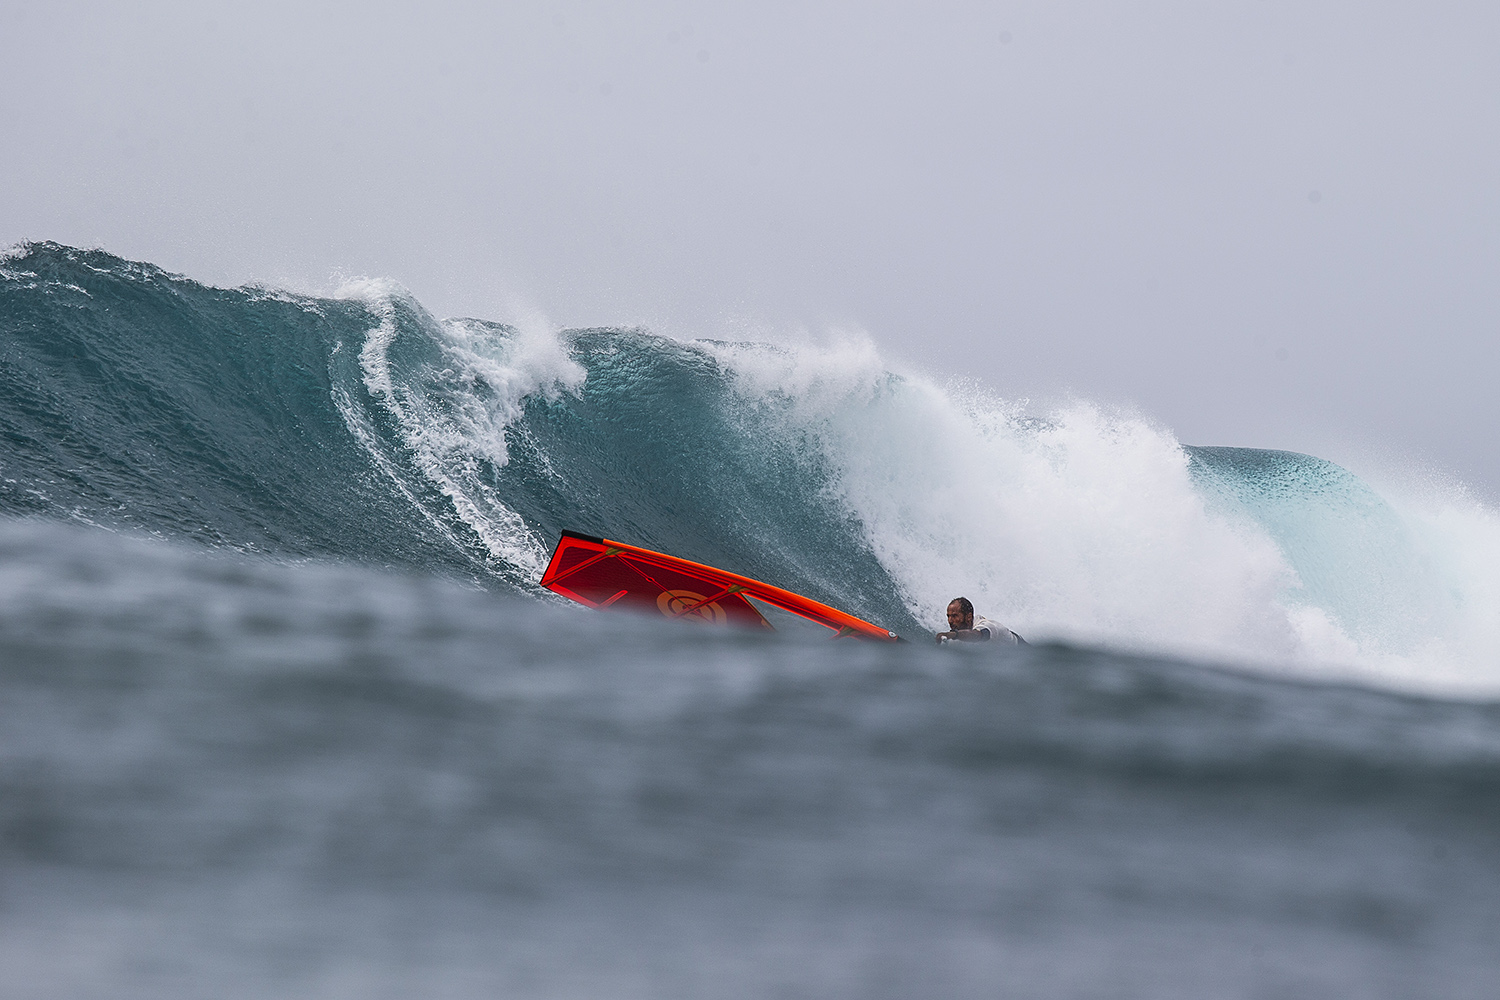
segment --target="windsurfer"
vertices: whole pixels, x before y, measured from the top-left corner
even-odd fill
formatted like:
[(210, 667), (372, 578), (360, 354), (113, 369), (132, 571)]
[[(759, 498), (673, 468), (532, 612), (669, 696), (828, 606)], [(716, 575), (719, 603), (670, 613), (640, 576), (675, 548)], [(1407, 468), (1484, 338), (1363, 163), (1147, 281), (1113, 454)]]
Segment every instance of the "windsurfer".
[(966, 597), (957, 597), (947, 606), (947, 616), (950, 631), (937, 633), (936, 642), (940, 645), (949, 641), (974, 642), (995, 641), (1011, 644), (1026, 644), (1017, 634), (1000, 624), (982, 616), (976, 618), (972, 604)]

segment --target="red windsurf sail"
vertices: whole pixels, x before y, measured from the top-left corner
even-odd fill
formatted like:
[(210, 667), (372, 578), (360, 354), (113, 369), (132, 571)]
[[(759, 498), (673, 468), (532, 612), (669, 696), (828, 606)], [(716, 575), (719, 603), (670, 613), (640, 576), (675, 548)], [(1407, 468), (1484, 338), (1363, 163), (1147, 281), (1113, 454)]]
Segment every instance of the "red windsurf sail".
[(601, 538), (564, 531), (541, 581), (541, 586), (592, 608), (622, 608), (719, 625), (734, 625), (769, 629), (773, 627), (750, 600), (760, 601), (828, 628), (835, 636), (898, 642), (895, 633), (801, 595), (729, 572), (654, 551)]

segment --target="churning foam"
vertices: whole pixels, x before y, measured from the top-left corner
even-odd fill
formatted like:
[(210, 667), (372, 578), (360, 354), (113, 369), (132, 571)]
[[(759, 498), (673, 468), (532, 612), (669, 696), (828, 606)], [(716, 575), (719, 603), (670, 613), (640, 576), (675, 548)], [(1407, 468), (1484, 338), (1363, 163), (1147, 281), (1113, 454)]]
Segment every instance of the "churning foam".
[(1190, 458), (1172, 434), (1140, 416), (1076, 402), (1037, 418), (969, 383), (939, 385), (919, 374), (892, 375), (867, 338), (847, 337), (830, 347), (789, 349), (750, 345), (714, 345), (713, 350), (735, 374), (737, 390), (816, 443), (837, 475), (843, 501), (864, 526), (870, 546), (900, 586), (914, 616), (939, 629), (948, 600), (959, 593), (1024, 635), (1306, 669), (1415, 688), (1475, 692), (1500, 692), (1500, 518), (1473, 502), (1395, 506), (1430, 570), (1427, 584), (1453, 592), (1432, 595), (1444, 614), (1412, 613), (1411, 634), (1397, 648), (1350, 637), (1334, 609), (1307, 603), (1290, 560), (1263, 527), (1209, 503), (1190, 475)]
[(1431, 593), (1428, 614), (1414, 617), (1415, 640), (1410, 651), (1393, 652), (1377, 649), (1358, 649), (1358, 662), (1382, 678), (1416, 687), (1494, 695), (1500, 688), (1500, 516), (1463, 491), (1431, 486), (1424, 488), (1388, 488), (1384, 492), (1410, 533), (1423, 562)]
[[(568, 356), (565, 344), (544, 316), (528, 311), (515, 326), (503, 328), (473, 320), (436, 321), (408, 292), (391, 282), (363, 280), (343, 285), (338, 297), (360, 299), (379, 320), (359, 351), (365, 389), (391, 415), (419, 473), (450, 500), (458, 517), (476, 533), (491, 555), (503, 568), (534, 580), (547, 562), (548, 548), (481, 476), (481, 462), (502, 468), (507, 462), (506, 428), (521, 416), (527, 396), (579, 388), (585, 371)], [(441, 353), (440, 363), (399, 371), (390, 356), (404, 318)], [(372, 440), (357, 414), (345, 412), (346, 421), (408, 496), (431, 518)], [(336, 399), (342, 413), (351, 405), (347, 399)]]

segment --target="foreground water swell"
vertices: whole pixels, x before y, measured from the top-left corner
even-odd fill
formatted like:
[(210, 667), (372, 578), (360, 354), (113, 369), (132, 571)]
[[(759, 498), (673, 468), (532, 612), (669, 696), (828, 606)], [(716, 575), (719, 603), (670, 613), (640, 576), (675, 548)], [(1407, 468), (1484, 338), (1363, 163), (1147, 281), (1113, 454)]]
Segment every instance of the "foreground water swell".
[(1053, 644), (1003, 656), (711, 632), (523, 602), (437, 579), (314, 562), (291, 565), (27, 520), (0, 523), (0, 829), (5, 874), (0, 948), (18, 996), (278, 995), (767, 996), (1479, 997), (1500, 976), (1500, 707), (1261, 678), (1192, 664)]

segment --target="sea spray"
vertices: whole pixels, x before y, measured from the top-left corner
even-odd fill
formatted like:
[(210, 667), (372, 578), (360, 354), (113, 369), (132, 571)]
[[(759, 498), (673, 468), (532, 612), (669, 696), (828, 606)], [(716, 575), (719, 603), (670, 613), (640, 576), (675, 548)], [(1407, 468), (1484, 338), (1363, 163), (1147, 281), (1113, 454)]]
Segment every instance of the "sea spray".
[(1187, 458), (1172, 437), (1138, 418), (1111, 416), (1081, 404), (1039, 419), (973, 389), (943, 388), (915, 375), (891, 376), (868, 349), (766, 351), (745, 344), (732, 349), (738, 388), (762, 409), (777, 411), (787, 434), (802, 434), (835, 466), (839, 495), (863, 525), (868, 542), (903, 585), (915, 614), (936, 629), (949, 598), (961, 591), (1024, 633), (1190, 649), (1200, 654), (1255, 651), (1270, 656), (1290, 652), (1289, 631), (1274, 599), (1287, 574), (1275, 548), (1253, 531), (1242, 531), (1210, 513), (1187, 475)]
[[(1500, 568), (1475, 552), (1494, 552), (1500, 518), (1473, 500), (1415, 499), (1399, 510), (1350, 472), (1320, 458), (1283, 452), (1183, 446), (1168, 431), (1138, 415), (1075, 401), (1042, 413), (1002, 400), (974, 382), (936, 383), (916, 372), (894, 375), (867, 339), (846, 336), (827, 346), (705, 345), (733, 371), (738, 404), (753, 410), (758, 433), (797, 440), (834, 468), (832, 493), (862, 526), (867, 543), (896, 580), (914, 616), (936, 631), (948, 598), (963, 592), (1026, 634), (1364, 678), (1419, 689), (1492, 692), (1500, 679), (1493, 667), (1500, 606), (1483, 598), (1500, 584)], [(1470, 547), (1452, 533), (1461, 522)]]

